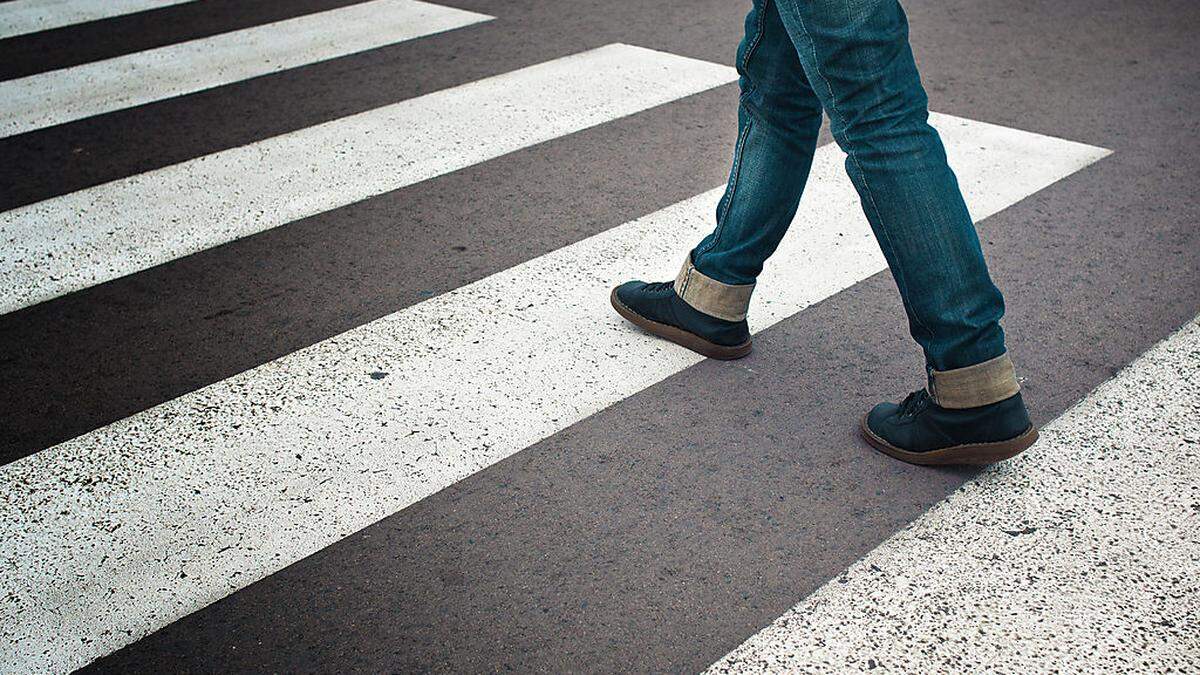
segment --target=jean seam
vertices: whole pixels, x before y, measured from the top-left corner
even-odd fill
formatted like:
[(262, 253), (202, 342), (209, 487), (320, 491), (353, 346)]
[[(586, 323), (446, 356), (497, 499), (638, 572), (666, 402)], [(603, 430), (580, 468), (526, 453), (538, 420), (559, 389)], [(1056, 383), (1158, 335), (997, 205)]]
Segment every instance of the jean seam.
[[(706, 246), (697, 250), (691, 263), (694, 267), (698, 261), (694, 259), (714, 249), (719, 241), (724, 229), (726, 218), (736, 191), (746, 140), (753, 122), (748, 120), (745, 128), (741, 131), (736, 145), (735, 156), (723, 209), (717, 216), (717, 226), (712, 239)], [(748, 67), (749, 61), (759, 45), (765, 32), (765, 15), (771, 0), (764, 0), (758, 13), (755, 35), (742, 59), (741, 68), (744, 72)], [(748, 77), (750, 85), (739, 97), (739, 105), (756, 90), (758, 84), (752, 79)]]
[(719, 242), (724, 231), (727, 217), (737, 190), (746, 140), (754, 123), (753, 119), (749, 119), (740, 137), (739, 137), (730, 179), (727, 189), (727, 193), (723, 208), (717, 217), (718, 223), (712, 239), (702, 250), (698, 250), (692, 262), (693, 266), (698, 262), (695, 258), (712, 250)]
[[(874, 197), (865, 173), (862, 168), (853, 145), (849, 140), (849, 127), (846, 123), (846, 119), (838, 109), (835, 95), (830, 84), (821, 71), (814, 41), (808, 31), (801, 13), (795, 6), (795, 0), (791, 0), (796, 18), (812, 53), (814, 70), (818, 78), (824, 83), (829, 95), (831, 115), (837, 115), (846, 131), (844, 133), (847, 141), (845, 149), (848, 157), (853, 163), (862, 183), (875, 216), (881, 225), (880, 230), (887, 247), (894, 255), (895, 248), (885, 226), (883, 226), (883, 219)], [(898, 267), (894, 271), (901, 294), (902, 301), (915, 321), (929, 336), (931, 342), (935, 341), (935, 333), (922, 322), (907, 299), (908, 292), (902, 269)]]
[(762, 38), (765, 31), (765, 14), (771, 0), (764, 0), (762, 4), (761, 10), (758, 15), (758, 19), (755, 37), (743, 57), (741, 66), (743, 70), (746, 70), (750, 58), (757, 48)]

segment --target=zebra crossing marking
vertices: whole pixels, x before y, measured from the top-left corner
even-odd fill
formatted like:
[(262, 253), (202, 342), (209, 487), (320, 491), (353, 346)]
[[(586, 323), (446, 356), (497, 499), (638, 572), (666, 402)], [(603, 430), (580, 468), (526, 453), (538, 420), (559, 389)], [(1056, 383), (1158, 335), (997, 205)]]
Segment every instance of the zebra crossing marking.
[(707, 673), (791, 672), (796, 670), (834, 672), (900, 664), (909, 672), (936, 672), (966, 664), (991, 671), (1036, 672), (1050, 665), (1068, 672), (1188, 671), (1200, 648), (1195, 617), (1200, 616), (1200, 576), (1182, 571), (1196, 566), (1200, 542), (1200, 524), (1195, 515), (1200, 478), (1200, 317), (1159, 343), (1042, 430), (1041, 440), (1022, 456), (989, 469), (875, 549), (713, 665)]
[(12, 37), (92, 21), (186, 3), (195, 0), (17, 0), (0, 5), (0, 39)]
[[(699, 356), (631, 330), (607, 309), (607, 292), (612, 283), (658, 270), (663, 279), (673, 274), (682, 252), (708, 230), (720, 187), (437, 297), (0, 468), (0, 567), (15, 571), (0, 580), (0, 594), (13, 600), (0, 606), (0, 633), (21, 668), (65, 669), (86, 663), (326, 546), (701, 360)], [(773, 258), (756, 297), (750, 325), (756, 332), (885, 268), (844, 170), (840, 150), (820, 148), (795, 227)], [(974, 217), (982, 219), (1103, 157), (1101, 148), (954, 117), (934, 115)]]
[(624, 44), (612, 44), (505, 73), (0, 213), (0, 313), (11, 311), (322, 212), (333, 209), (737, 80), (734, 68)]
[(495, 17), (414, 0), (371, 0), (371, 1), (43, 73), (0, 82), (0, 138), (174, 97), (479, 23)]

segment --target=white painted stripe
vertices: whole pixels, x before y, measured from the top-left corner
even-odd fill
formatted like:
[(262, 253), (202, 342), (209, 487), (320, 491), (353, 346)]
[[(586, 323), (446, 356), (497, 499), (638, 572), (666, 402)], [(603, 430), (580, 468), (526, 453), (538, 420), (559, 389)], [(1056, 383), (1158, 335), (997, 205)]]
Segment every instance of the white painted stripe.
[(737, 72), (725, 66), (626, 45), (614, 44), (499, 75), (23, 207), (0, 215), (0, 314), (138, 271), (195, 252), (402, 187), (734, 81)]
[[(64, 669), (125, 644), (435, 492), (701, 360), (695, 354), (638, 332), (617, 318), (608, 307), (608, 290), (615, 281), (638, 276), (673, 277), (681, 254), (707, 231), (721, 189), (716, 189), (455, 290), (0, 468), (0, 598), (0, 640), (13, 646), (10, 660), (23, 667)], [(884, 268), (836, 147), (820, 149), (795, 228), (773, 259), (754, 299), (751, 328), (758, 331)], [(935, 116), (975, 217), (992, 214), (1107, 154), (1100, 148), (952, 117)]]
[(0, 138), (236, 82), (450, 30), (493, 19), (486, 15), (413, 0), (375, 0), (349, 6), (39, 74), (0, 83)]
[(185, 3), (194, 0), (14, 0), (0, 5), (0, 39), (92, 21)]
[(1200, 652), (1200, 361), (1200, 322), (1199, 318), (1151, 350), (1044, 429), (1040, 441), (1022, 456), (986, 471), (712, 666), (710, 673), (844, 672), (875, 669), (905, 672), (1186, 672), (1195, 668)]

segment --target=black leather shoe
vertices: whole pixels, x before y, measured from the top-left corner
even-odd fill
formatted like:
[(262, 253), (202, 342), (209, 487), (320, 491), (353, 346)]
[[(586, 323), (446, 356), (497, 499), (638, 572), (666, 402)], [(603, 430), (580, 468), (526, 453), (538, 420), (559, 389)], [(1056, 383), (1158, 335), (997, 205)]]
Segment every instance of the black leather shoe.
[(721, 319), (699, 312), (676, 295), (672, 282), (649, 282), (631, 281), (614, 288), (610, 297), (613, 307), (621, 316), (643, 329), (708, 357), (719, 359), (734, 359), (743, 357), (751, 351), (751, 339), (746, 320), (734, 322)]
[(910, 463), (924, 465), (977, 465), (994, 463), (1014, 456), (1031, 446), (1039, 435), (1030, 421), (1020, 393), (998, 402), (974, 408), (950, 409), (938, 406), (925, 389), (909, 394), (901, 404), (881, 403), (862, 418), (861, 430), (866, 440), (874, 447), (888, 455)]

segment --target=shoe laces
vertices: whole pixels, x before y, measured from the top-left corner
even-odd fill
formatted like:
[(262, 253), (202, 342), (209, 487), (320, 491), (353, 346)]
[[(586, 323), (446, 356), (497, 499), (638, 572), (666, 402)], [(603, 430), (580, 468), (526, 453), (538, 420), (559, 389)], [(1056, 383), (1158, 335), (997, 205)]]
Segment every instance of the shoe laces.
[(651, 282), (646, 284), (645, 290), (649, 292), (658, 292), (664, 290), (668, 287), (673, 287), (674, 283), (673, 281), (665, 281), (663, 282)]
[(914, 417), (927, 408), (931, 399), (926, 389), (920, 389), (909, 394), (900, 404), (900, 417)]

